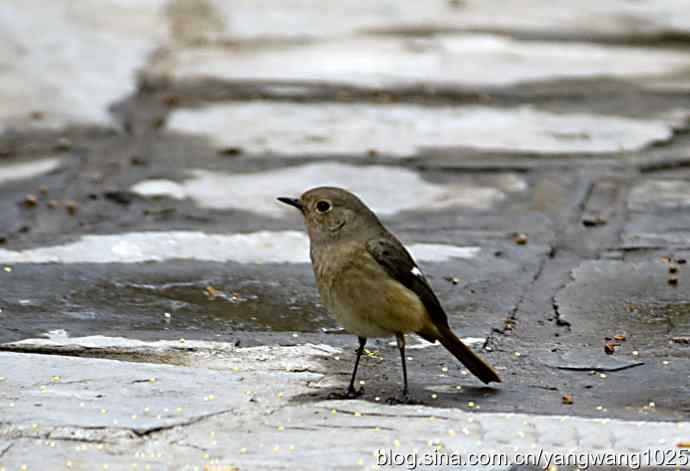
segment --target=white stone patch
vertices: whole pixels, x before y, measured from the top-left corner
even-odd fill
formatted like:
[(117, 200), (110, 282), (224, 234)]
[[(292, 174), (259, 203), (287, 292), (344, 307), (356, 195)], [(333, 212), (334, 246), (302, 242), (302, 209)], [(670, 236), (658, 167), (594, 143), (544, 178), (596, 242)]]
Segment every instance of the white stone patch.
[[(357, 194), (372, 210), (381, 215), (390, 215), (402, 211), (420, 208), (431, 209), (454, 207), (466, 207), (480, 209), (489, 208), (506, 197), (506, 192), (487, 186), (478, 186), (469, 182), (458, 184), (441, 185), (426, 181), (416, 172), (405, 168), (389, 166), (355, 166), (332, 162), (301, 165), (253, 174), (225, 174), (217, 171), (195, 170), (190, 171), (192, 178), (177, 183), (166, 180), (153, 180), (140, 182), (132, 187), (132, 191), (145, 196), (167, 196), (175, 198), (190, 198), (203, 207), (218, 209), (239, 209), (277, 217), (296, 214), (296, 210), (276, 201), (278, 196), (297, 197), (310, 188), (321, 186), (334, 186), (343, 187)], [(517, 187), (513, 181), (507, 190)]]
[(60, 159), (54, 158), (48, 158), (26, 162), (5, 164), (0, 164), (0, 185), (1, 185), (7, 182), (31, 178), (50, 172), (60, 166)]
[[(97, 235), (85, 236), (75, 242), (65, 245), (30, 249), (19, 251), (0, 249), (0, 263), (8, 264), (29, 263), (131, 263), (154, 262), (177, 259), (189, 259), (214, 262), (263, 263), (309, 263), (309, 241), (305, 233), (296, 231), (262, 232), (225, 235), (186, 231), (167, 232), (139, 232), (114, 235)], [(418, 260), (436, 262), (459, 258), (475, 258), (481, 250), (476, 247), (461, 247), (437, 244), (412, 244), (408, 248)]]
[[(181, 344), (186, 348), (194, 348), (218, 351), (235, 351), (240, 348), (231, 343), (200, 340), (167, 340), (145, 341), (123, 337), (115, 337), (98, 335), (79, 337), (68, 337), (63, 329), (59, 331), (50, 331), (45, 334), (48, 338), (30, 338), (10, 343), (13, 345), (22, 345), (74, 347), (97, 348), (126, 348), (134, 350), (139, 349), (168, 350), (180, 349)], [(330, 355), (343, 353), (341, 349), (330, 345), (307, 343), (298, 347), (305, 347), (316, 352), (320, 355)], [(266, 352), (273, 347), (260, 346), (258, 347), (241, 347), (244, 352)], [(63, 335), (55, 335), (55, 332), (62, 332)]]
[[(461, 247), (448, 245), (432, 244), (414, 244), (414, 255), (416, 259), (432, 262), (437, 262), (446, 261), (450, 258), (463, 258), (468, 259), (477, 257), (482, 248), (476, 247)], [(422, 275), (420, 271), (415, 267), (413, 271), (414, 274), (416, 269), (418, 275)]]
[(175, 49), (156, 57), (149, 70), (151, 74), (170, 76), (176, 79), (197, 79), (207, 77), (230, 80), (255, 80), (327, 82), (364, 86), (392, 87), (423, 83), (458, 86), (508, 86), (523, 82), (555, 79), (607, 77), (631, 80), (641, 83), (690, 67), (690, 52), (625, 46), (612, 46), (573, 42), (522, 41), (500, 36), (477, 34), (462, 34), (425, 37), (353, 36), (315, 42), (265, 42), (250, 46), (231, 44)]
[(634, 210), (640, 210), (654, 208), (678, 208), (690, 206), (690, 181), (684, 180), (662, 179), (650, 179), (637, 184), (631, 191), (629, 197), (629, 207)]
[[(601, 1), (595, 0), (502, 0), (498, 9), (496, 3), (483, 0), (465, 0), (456, 5), (446, 0), (438, 0), (423, 2), (402, 2), (398, 0), (378, 0), (374, 2), (364, 2), (360, 0), (293, 0), (285, 3), (272, 0), (210, 0), (218, 27), (197, 31), (197, 35), (209, 38), (225, 37), (230, 38), (337, 36), (359, 31), (413, 28), (451, 28), (496, 29), (508, 32), (601, 34), (610, 35), (665, 31), (684, 31), (690, 29), (690, 3), (686, 0), (662, 0), (644, 1), (614, 0)], [(181, 20), (188, 20), (189, 13), (180, 11)]]
[[(47, 342), (63, 342), (69, 338), (68, 332), (63, 329), (56, 329), (47, 332), (44, 334)], [(44, 339), (35, 339), (38, 341), (42, 341)]]
[[(440, 342), (429, 342), (420, 337), (416, 335), (408, 335), (408, 341), (406, 347), (407, 350), (414, 350), (427, 348), (431, 347), (440, 346)], [(461, 337), (461, 340), (467, 345), (482, 345), (486, 342), (486, 338), (466, 337)], [(390, 346), (397, 346), (397, 341), (391, 341), (387, 343)], [(411, 339), (415, 339), (417, 341), (410, 342)]]
[(261, 101), (210, 106), (206, 108), (175, 111), (169, 118), (169, 130), (208, 136), (219, 147), (238, 147), (250, 154), (273, 154), (292, 156), (355, 154), (366, 157), (372, 149), (383, 154), (401, 157), (414, 155), (425, 148), (462, 146), (501, 151), (549, 153), (592, 153), (637, 150), (653, 142), (668, 139), (672, 136), (672, 127), (683, 119), (636, 119), (586, 114), (558, 114), (525, 107), (502, 109), (479, 106), (453, 107), (433, 107), (405, 104), (373, 105), (369, 104), (279, 103)]
[[(161, 20), (162, 8), (169, 0), (105, 0), (97, 2), (86, 0), (3, 0), (0, 4), (0, 131), (8, 127), (38, 126), (53, 127), (74, 123), (110, 124), (108, 105), (136, 89), (135, 72), (146, 63), (148, 55), (165, 36), (165, 25)], [(42, 112), (40, 119), (29, 117), (32, 112)]]

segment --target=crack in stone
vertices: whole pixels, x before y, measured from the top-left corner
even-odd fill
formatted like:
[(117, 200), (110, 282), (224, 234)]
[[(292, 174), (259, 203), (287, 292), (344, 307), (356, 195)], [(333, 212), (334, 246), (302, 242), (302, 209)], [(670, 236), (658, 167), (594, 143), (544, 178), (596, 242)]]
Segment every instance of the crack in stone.
[(130, 429), (136, 436), (141, 438), (148, 437), (157, 433), (175, 429), (181, 427), (185, 427), (199, 423), (209, 418), (226, 414), (233, 411), (235, 409), (226, 409), (214, 412), (197, 416), (192, 418), (188, 421), (148, 428), (146, 429), (136, 429), (134, 428)]
[[(316, 426), (317, 428), (332, 429), (341, 429), (364, 430), (372, 430), (377, 431), (375, 430), (395, 431), (395, 429), (390, 427), (380, 426), (366, 426), (344, 425), (333, 425), (317, 424)], [(366, 415), (372, 415), (371, 413)], [(314, 428), (310, 430), (315, 430)]]
[[(360, 413), (362, 417), (366, 417), (370, 416), (372, 417), (395, 418), (429, 419), (432, 417), (436, 420), (451, 420), (449, 417), (441, 416), (433, 414), (429, 415), (427, 414), (423, 415), (409, 414), (388, 414), (380, 412), (363, 412), (365, 413)], [(357, 412), (350, 411), (345, 409), (333, 408), (329, 409), (321, 408), (330, 412), (335, 411), (336, 413), (340, 413), (353, 416), (356, 416)]]
[(0, 459), (4, 457), (14, 445), (13, 443), (9, 443), (4, 448), (0, 449)]

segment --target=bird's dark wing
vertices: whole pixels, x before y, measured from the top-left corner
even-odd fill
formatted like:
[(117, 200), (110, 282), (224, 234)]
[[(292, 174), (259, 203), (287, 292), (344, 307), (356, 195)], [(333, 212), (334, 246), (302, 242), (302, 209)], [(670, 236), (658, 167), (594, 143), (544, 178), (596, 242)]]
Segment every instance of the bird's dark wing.
[(412, 257), (399, 241), (382, 238), (368, 240), (367, 249), (372, 256), (386, 271), (390, 276), (415, 293), (419, 297), (436, 325), (448, 327), (447, 317), (438, 299), (432, 290), (421, 271), (417, 266)]

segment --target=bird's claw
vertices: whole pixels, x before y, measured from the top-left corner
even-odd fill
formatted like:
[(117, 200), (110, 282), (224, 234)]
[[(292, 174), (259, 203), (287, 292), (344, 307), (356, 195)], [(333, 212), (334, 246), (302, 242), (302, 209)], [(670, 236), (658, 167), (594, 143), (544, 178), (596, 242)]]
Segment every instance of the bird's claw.
[(389, 397), (385, 402), (389, 405), (413, 404), (417, 404), (414, 400), (409, 394), (408, 392), (403, 392), (402, 396), (396, 397)]
[(334, 392), (329, 394), (328, 397), (329, 400), (354, 399), (360, 397), (364, 392), (364, 388), (360, 388), (359, 390), (352, 388), (343, 393), (338, 393)]

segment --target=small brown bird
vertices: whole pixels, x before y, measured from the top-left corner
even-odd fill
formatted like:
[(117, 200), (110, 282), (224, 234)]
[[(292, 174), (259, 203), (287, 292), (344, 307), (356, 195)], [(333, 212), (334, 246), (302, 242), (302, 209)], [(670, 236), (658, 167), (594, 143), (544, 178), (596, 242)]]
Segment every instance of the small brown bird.
[(403, 375), (403, 396), (407, 398), (408, 390), (404, 334), (412, 332), (431, 342), (438, 341), (484, 383), (501, 382), (496, 372), (457, 337), (451, 330), (444, 310), (423, 274), (409, 253), (395, 236), (384, 227), (377, 217), (358, 197), (343, 189), (331, 187), (318, 187), (305, 192), (299, 199), (280, 197), (279, 201), (297, 208), (302, 212), (310, 239), (310, 254), (317, 284), (323, 304), (341, 326), (359, 337), (359, 346), (353, 372), (345, 397), (357, 397), (360, 393), (354, 387), (358, 364), (368, 338), (395, 336), (401, 356)]

